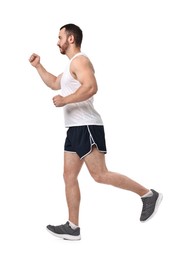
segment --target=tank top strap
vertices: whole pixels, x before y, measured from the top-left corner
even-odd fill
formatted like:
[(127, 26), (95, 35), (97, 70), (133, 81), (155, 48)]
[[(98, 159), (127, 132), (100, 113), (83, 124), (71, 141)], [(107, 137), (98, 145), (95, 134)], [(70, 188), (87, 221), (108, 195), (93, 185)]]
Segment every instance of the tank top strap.
[(84, 53), (80, 52), (78, 53), (76, 53), (70, 60), (70, 64), (72, 60), (78, 56), (82, 55), (87, 57)]

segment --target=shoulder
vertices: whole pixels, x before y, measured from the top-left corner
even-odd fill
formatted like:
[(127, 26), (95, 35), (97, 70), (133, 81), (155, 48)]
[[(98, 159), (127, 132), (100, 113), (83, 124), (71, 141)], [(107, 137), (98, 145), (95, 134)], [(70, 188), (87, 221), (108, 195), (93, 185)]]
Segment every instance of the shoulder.
[(78, 63), (76, 64), (81, 63), (90, 63), (90, 60), (86, 54), (82, 53), (81, 53), (78, 55), (73, 59), (72, 58), (71, 64), (73, 64)]
[(94, 72), (94, 69), (91, 61), (87, 55), (82, 53), (82, 54), (79, 55), (72, 60), (70, 66), (72, 71), (80, 68), (86, 68), (86, 69), (88, 68), (93, 70)]

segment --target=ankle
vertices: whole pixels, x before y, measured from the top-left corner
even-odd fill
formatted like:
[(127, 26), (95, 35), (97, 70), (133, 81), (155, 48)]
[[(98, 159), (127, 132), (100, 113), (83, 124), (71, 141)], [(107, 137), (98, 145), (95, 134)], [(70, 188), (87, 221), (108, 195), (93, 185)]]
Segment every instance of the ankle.
[(68, 219), (69, 224), (72, 229), (74, 229), (78, 228), (78, 225), (75, 224), (69, 220)]

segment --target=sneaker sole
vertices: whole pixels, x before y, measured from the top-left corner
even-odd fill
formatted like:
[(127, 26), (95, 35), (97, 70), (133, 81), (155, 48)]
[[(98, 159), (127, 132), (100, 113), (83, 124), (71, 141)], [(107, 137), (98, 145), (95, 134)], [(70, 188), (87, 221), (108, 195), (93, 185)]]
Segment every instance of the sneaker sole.
[(53, 232), (47, 228), (46, 228), (49, 233), (57, 237), (67, 240), (76, 241), (77, 240), (81, 240), (81, 236), (80, 235), (76, 236), (69, 235), (67, 234), (58, 234)]
[(154, 211), (151, 216), (147, 219), (143, 221), (139, 221), (142, 223), (144, 223), (148, 221), (152, 218), (154, 217), (154, 216), (157, 212), (160, 204), (163, 198), (163, 196), (160, 192), (159, 195), (157, 199)]

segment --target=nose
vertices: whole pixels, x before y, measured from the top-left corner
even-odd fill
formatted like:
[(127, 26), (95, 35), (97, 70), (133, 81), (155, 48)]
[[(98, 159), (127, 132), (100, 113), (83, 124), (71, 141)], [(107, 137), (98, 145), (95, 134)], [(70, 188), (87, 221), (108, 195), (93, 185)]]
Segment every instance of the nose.
[(58, 40), (57, 45), (59, 47), (60, 47), (60, 43), (59, 45), (60, 40)]

